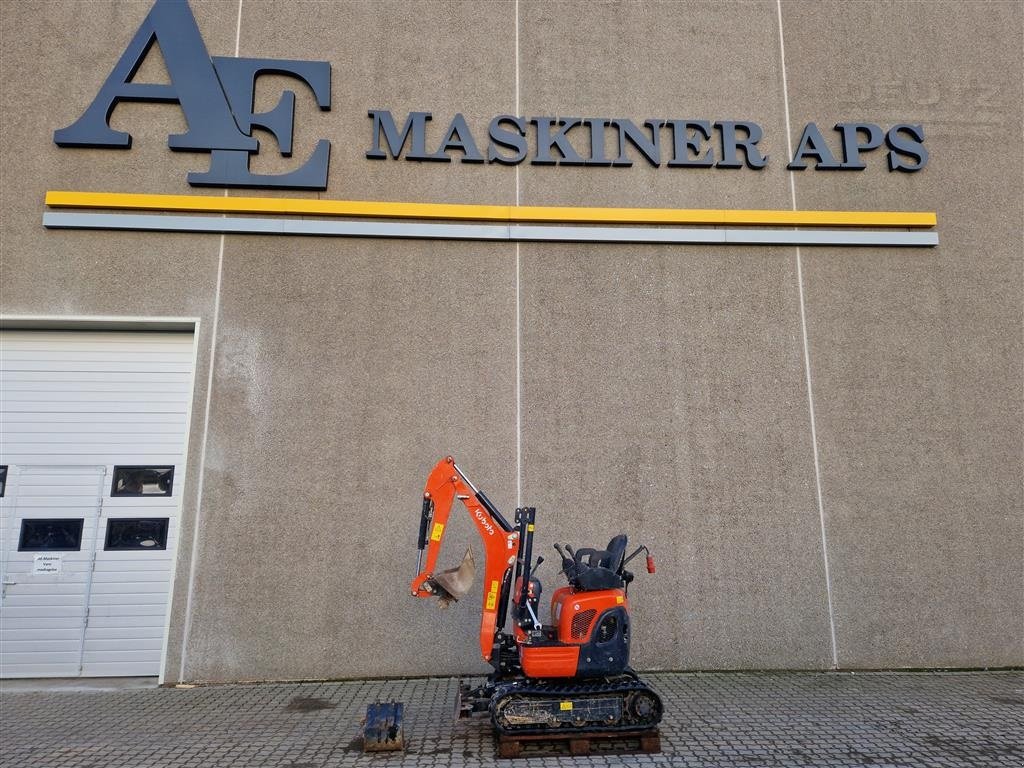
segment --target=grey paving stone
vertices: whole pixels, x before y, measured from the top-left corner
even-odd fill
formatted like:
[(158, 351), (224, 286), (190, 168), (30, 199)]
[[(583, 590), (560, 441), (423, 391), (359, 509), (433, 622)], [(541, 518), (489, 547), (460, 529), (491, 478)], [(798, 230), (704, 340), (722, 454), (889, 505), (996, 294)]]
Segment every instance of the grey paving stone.
[[(452, 768), (517, 764), (495, 759), (493, 738), (486, 720), (452, 721), (457, 679), (438, 679), (210, 686), (187, 689), (159, 689), (4, 691), (0, 695), (0, 766), (46, 768), (191, 768), (198, 766), (289, 768)], [(645, 676), (664, 698), (667, 711), (662, 726), (662, 755), (530, 757), (531, 767), (685, 766), (694, 768), (868, 766), (876, 768), (993, 768), (1024, 765), (1024, 673), (996, 672), (878, 673), (659, 673)], [(407, 751), (399, 755), (364, 755), (357, 739), (366, 704), (393, 699), (405, 702)]]

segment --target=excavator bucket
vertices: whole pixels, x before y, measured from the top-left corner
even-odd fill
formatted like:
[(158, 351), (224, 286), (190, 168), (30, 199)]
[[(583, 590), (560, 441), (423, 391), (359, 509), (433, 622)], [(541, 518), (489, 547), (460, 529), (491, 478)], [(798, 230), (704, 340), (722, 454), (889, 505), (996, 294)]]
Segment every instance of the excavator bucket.
[(470, 590), (475, 576), (475, 563), (472, 553), (471, 548), (467, 548), (463, 561), (458, 567), (448, 569), (437, 574), (431, 579), (435, 592), (440, 599), (442, 607), (448, 607), (451, 603), (460, 599)]

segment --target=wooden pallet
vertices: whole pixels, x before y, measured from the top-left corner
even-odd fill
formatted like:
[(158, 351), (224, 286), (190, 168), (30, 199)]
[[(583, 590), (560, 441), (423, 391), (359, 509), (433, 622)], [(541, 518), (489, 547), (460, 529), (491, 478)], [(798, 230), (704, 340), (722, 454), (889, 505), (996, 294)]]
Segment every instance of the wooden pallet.
[(508, 758), (549, 755), (572, 755), (576, 756), (614, 754), (660, 753), (660, 731), (656, 729), (641, 731), (618, 731), (577, 733), (507, 734), (496, 734), (497, 757)]

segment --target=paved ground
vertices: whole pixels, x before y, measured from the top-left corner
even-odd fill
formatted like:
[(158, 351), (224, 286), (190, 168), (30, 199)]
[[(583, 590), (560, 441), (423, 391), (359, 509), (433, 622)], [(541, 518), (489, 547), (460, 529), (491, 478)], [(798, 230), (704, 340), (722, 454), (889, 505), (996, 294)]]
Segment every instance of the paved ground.
[[(430, 679), (333, 683), (239, 685), (173, 689), (131, 687), (91, 691), (65, 687), (32, 691), (23, 686), (0, 687), (0, 765), (15, 768), (104, 768), (262, 766), (282, 768), (522, 765), (527, 761), (496, 760), (488, 723), (480, 720), (452, 721), (457, 680)], [(1024, 674), (1017, 672), (973, 673), (759, 673), (653, 674), (646, 677), (664, 698), (667, 712), (662, 727), (662, 755), (532, 758), (529, 765), (552, 766), (779, 766), (928, 766), (1024, 766)], [(391, 699), (405, 701), (407, 750), (404, 755), (363, 755), (358, 741), (359, 723), (368, 702)]]

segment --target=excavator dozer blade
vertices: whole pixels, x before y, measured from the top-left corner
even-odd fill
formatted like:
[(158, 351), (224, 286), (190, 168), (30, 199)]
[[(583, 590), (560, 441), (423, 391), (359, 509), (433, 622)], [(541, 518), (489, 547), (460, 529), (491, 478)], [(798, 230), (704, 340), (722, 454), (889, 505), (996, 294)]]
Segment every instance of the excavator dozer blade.
[(460, 599), (469, 592), (475, 578), (475, 563), (472, 553), (471, 548), (467, 548), (463, 561), (458, 567), (445, 570), (433, 576), (431, 580), (443, 607), (448, 607), (451, 603)]

